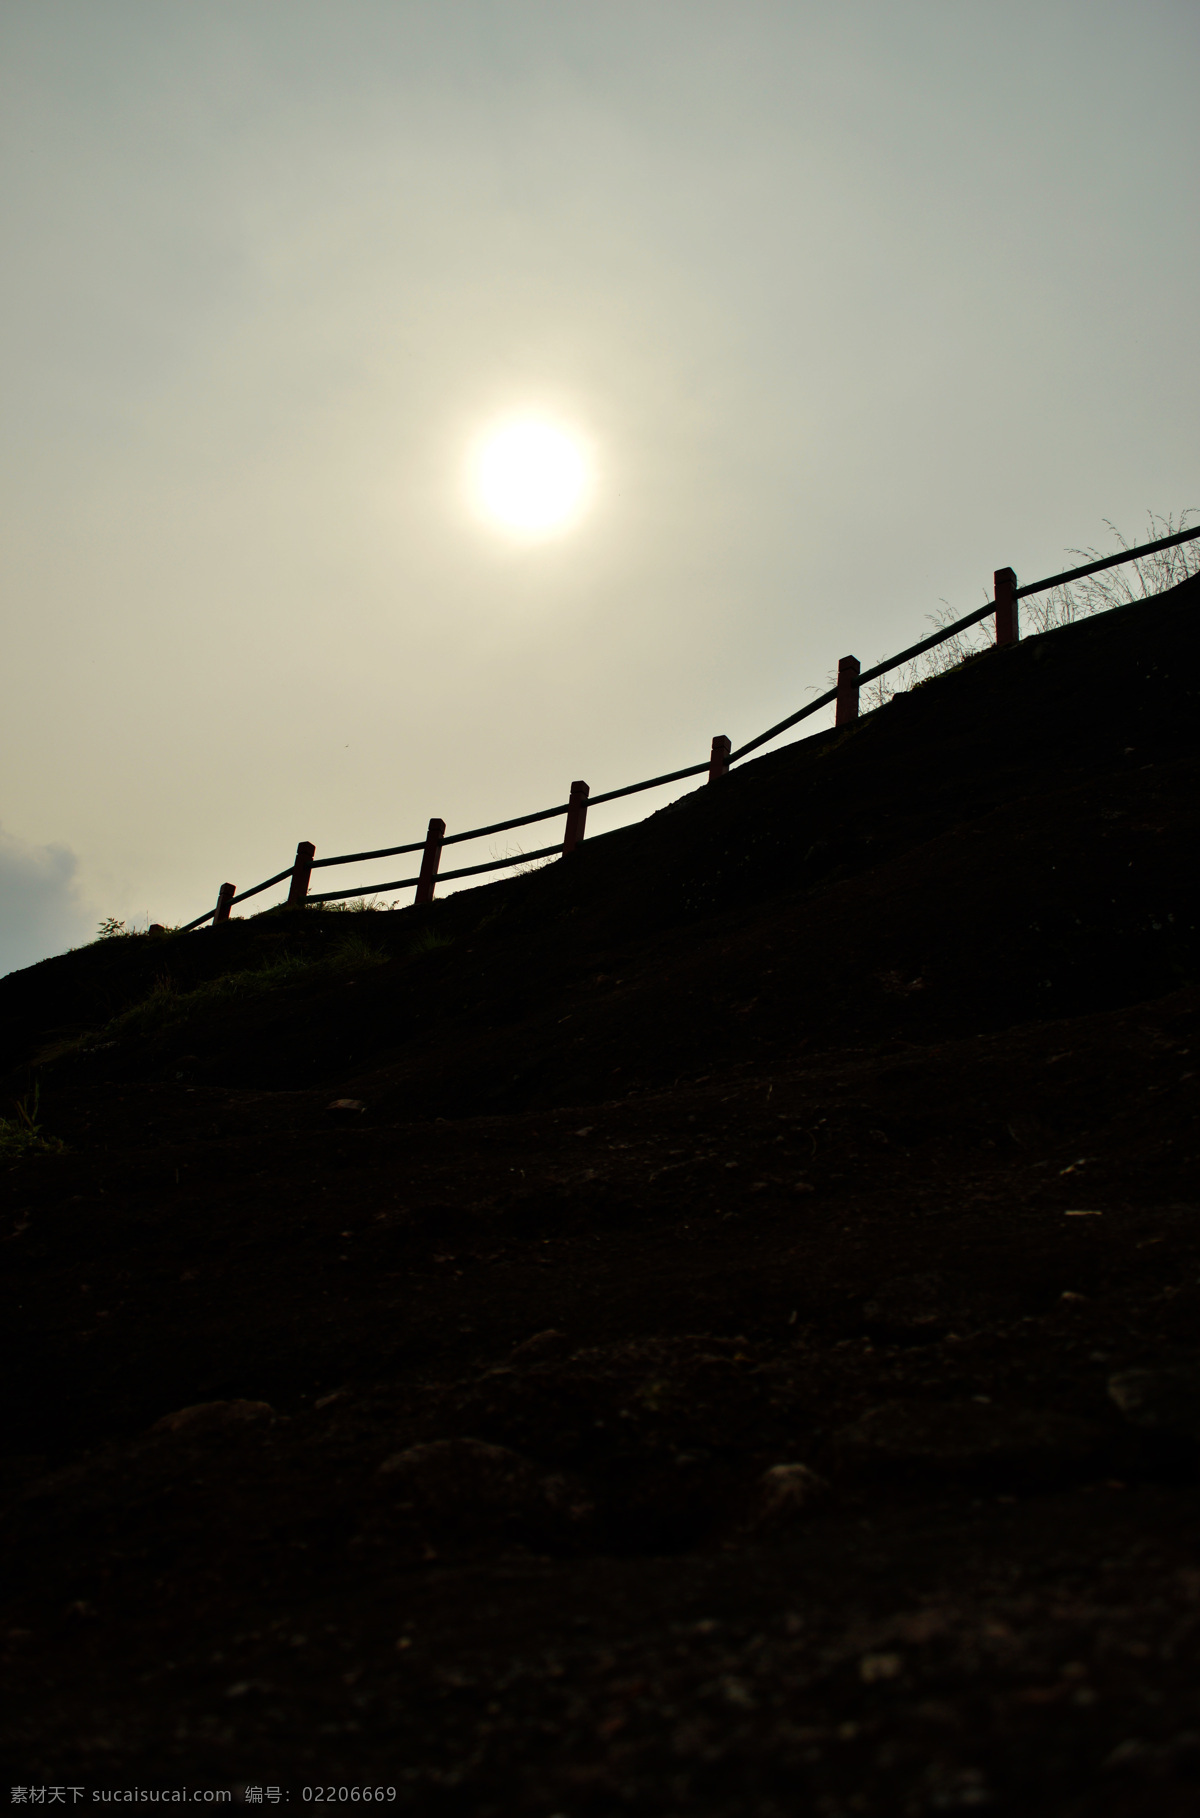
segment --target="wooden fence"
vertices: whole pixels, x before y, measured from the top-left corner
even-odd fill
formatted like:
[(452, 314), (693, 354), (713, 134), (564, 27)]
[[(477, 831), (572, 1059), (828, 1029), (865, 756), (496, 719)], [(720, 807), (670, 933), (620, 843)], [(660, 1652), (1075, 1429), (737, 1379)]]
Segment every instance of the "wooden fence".
[[(488, 826), (448, 835), (442, 819), (430, 819), (425, 838), (405, 845), (317, 859), (313, 844), (302, 840), (289, 867), (241, 893), (230, 883), (221, 884), (215, 907), (185, 925), (179, 932), (228, 922), (232, 907), (288, 880), (287, 908), (298, 909), (308, 904), (337, 901), (415, 886), (415, 904), (432, 902), (437, 883), (494, 872), (555, 855), (568, 856), (584, 838), (587, 808), (706, 772), (710, 785), (728, 773), (730, 766), (829, 704), (835, 705), (835, 725), (844, 725), (858, 718), (861, 688), (994, 614), (996, 647), (1016, 643), (1019, 637), (1018, 600), (1200, 537), (1200, 528), (1180, 532), (1021, 587), (1010, 567), (994, 571), (994, 600), (864, 672), (853, 655), (839, 660), (835, 687), (734, 751), (726, 735), (714, 736), (707, 761), (591, 797), (587, 782), (573, 781), (568, 802)], [(566, 816), (563, 840), (536, 851), (447, 871), (439, 869), (444, 847), (561, 817)], [(313, 893), (310, 888), (313, 871), (418, 852), (422, 853), (417, 876), (323, 893)]]

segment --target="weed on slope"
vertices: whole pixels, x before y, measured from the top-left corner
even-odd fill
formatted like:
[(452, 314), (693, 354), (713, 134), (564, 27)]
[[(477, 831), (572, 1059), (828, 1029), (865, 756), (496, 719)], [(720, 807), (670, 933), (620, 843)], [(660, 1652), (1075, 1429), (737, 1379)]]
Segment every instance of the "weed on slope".
[(367, 971), (388, 961), (388, 953), (358, 935), (339, 941), (331, 953), (315, 956), (285, 950), (258, 966), (220, 974), (191, 989), (180, 989), (168, 972), (158, 975), (150, 994), (109, 1021), (103, 1029), (103, 1040), (154, 1031), (213, 1011), (233, 1001), (263, 997), (297, 984), (311, 984), (332, 980), (349, 971)]

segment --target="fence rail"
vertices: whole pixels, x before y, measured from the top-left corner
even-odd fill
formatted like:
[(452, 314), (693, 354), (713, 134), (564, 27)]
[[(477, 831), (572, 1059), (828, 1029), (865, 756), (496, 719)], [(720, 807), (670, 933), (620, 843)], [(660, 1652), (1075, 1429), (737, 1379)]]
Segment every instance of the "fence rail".
[[(707, 761), (592, 796), (585, 781), (572, 783), (569, 802), (475, 829), (448, 835), (441, 820), (431, 820), (424, 839), (396, 846), (317, 859), (312, 844), (300, 841), (293, 863), (265, 881), (238, 893), (232, 884), (221, 884), (215, 907), (182, 927), (179, 932), (227, 922), (232, 908), (290, 879), (288, 907), (343, 900), (416, 886), (416, 903), (432, 900), (437, 883), (508, 869), (557, 854), (568, 856), (583, 839), (588, 808), (707, 772), (709, 782), (716, 782), (735, 763), (830, 704), (835, 705), (835, 726), (858, 718), (860, 689), (995, 614), (996, 647), (1019, 641), (1018, 601), (1200, 537), (1200, 527), (1170, 535), (1021, 587), (1010, 567), (995, 571), (993, 600), (864, 672), (853, 655), (840, 659), (836, 686), (734, 751), (725, 735), (715, 736)], [(442, 848), (560, 817), (567, 817), (563, 840), (540, 850), (447, 871), (439, 870)], [(313, 870), (419, 852), (423, 856), (417, 876), (318, 894), (308, 890)]]

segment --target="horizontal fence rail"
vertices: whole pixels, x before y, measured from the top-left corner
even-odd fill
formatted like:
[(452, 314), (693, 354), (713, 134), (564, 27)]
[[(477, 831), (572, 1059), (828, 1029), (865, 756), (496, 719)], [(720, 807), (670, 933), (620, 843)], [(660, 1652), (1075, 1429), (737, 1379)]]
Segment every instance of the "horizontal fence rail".
[[(554, 855), (569, 856), (583, 840), (588, 808), (704, 773), (714, 783), (735, 763), (829, 705), (835, 705), (835, 725), (847, 724), (858, 717), (861, 688), (994, 615), (997, 648), (1019, 641), (1018, 601), (1200, 537), (1200, 528), (1182, 531), (1020, 587), (1012, 568), (995, 570), (993, 600), (866, 671), (852, 655), (839, 660), (837, 685), (734, 751), (725, 735), (714, 737), (709, 760), (592, 796), (585, 782), (572, 783), (569, 802), (474, 829), (448, 835), (441, 820), (431, 820), (425, 839), (396, 846), (317, 859), (311, 843), (299, 842), (295, 860), (285, 869), (241, 893), (230, 883), (221, 885), (215, 907), (177, 930), (188, 932), (211, 921), (215, 927), (228, 921), (232, 908), (290, 879), (288, 906), (333, 902), (415, 887), (417, 903), (432, 900), (437, 883), (523, 866)], [(448, 871), (439, 870), (442, 848), (561, 817), (567, 817), (563, 840), (539, 850)], [(319, 894), (308, 891), (311, 872), (320, 869), (421, 852), (418, 876)]]

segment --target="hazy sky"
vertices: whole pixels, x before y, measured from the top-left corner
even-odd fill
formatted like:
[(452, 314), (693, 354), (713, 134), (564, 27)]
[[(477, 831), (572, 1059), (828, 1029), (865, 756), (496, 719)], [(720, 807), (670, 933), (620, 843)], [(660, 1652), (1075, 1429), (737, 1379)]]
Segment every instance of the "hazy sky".
[[(703, 758), (716, 731), (740, 742), (804, 703), (848, 651), (868, 663), (921, 635), (941, 599), (969, 611), (1001, 564), (1028, 580), (1063, 566), (1065, 550), (1200, 503), (1197, 11), (1193, 0), (789, 0), (7, 0), (0, 23), (5, 216), (0, 971), (88, 937), (101, 915), (178, 922), (284, 866), (303, 837), (324, 853), (417, 839), (434, 813), (458, 829), (563, 800), (574, 777), (598, 791)], [(473, 511), (464, 479), (467, 450), (489, 423), (538, 413), (579, 433), (595, 456), (595, 499), (575, 530), (541, 542), (513, 541)], [(455, 851), (456, 863), (504, 855), (504, 840)], [(595, 828), (666, 800), (645, 796)]]

